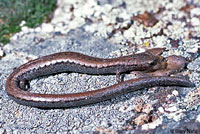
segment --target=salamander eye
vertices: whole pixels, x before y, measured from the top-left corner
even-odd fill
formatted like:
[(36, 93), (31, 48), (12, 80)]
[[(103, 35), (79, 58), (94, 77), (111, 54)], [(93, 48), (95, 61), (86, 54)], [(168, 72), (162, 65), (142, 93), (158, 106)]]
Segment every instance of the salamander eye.
[(157, 64), (157, 60), (155, 60), (151, 62), (150, 65), (153, 66)]

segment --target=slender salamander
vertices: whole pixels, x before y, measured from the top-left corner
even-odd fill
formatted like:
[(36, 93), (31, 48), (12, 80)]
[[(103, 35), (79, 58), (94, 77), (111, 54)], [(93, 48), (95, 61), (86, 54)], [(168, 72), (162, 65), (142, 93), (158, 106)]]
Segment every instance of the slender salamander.
[[(162, 48), (154, 48), (142, 53), (125, 56), (109, 59), (97, 58), (89, 56), (74, 52), (62, 52), (49, 55), (30, 61), (22, 65), (13, 71), (9, 76), (6, 82), (6, 87), (7, 93), (9, 97), (18, 103), (24, 105), (36, 107), (41, 108), (61, 108), (79, 106), (98, 102), (109, 99), (117, 95), (126, 93), (132, 91), (155, 86), (173, 86), (192, 87), (195, 85), (188, 80), (176, 77), (162, 76), (158, 76), (150, 75), (152, 76), (138, 78), (125, 81), (120, 81), (120, 74), (127, 72), (136, 71), (155, 72), (159, 70), (166, 69), (168, 64), (165, 58), (159, 55), (165, 50)], [(27, 86), (31, 80), (39, 77), (63, 72), (74, 72), (90, 74), (116, 74), (117, 76), (118, 83), (111, 86), (96, 90), (78, 93), (62, 94), (47, 94), (33, 93), (29, 92)], [(180, 68), (175, 67), (176, 70)]]

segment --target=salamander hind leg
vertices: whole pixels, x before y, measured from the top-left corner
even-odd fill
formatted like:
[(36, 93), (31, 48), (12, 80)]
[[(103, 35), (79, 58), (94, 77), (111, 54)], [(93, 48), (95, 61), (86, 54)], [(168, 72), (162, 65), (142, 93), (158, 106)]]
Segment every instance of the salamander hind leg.
[(30, 84), (28, 80), (23, 79), (19, 81), (19, 88), (26, 91), (30, 88)]

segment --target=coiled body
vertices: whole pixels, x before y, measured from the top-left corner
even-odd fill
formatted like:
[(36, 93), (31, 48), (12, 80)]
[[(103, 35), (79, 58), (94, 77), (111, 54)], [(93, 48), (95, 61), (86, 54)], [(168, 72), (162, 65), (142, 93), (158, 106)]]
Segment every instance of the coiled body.
[(31, 80), (42, 76), (65, 72), (76, 72), (90, 74), (118, 74), (126, 72), (133, 71), (155, 70), (155, 66), (157, 66), (160, 57), (155, 54), (158, 51), (148, 51), (143, 53), (127, 56), (120, 57), (111, 59), (107, 59), (97, 58), (89, 56), (74, 52), (66, 52), (58, 53), (42, 57), (31, 61), (27, 63), (22, 65), (18, 68), (14, 70), (14, 72), (10, 74), (7, 80), (6, 85), (7, 94), (15, 101), (20, 104), (42, 108), (59, 108), (79, 106), (94, 103), (112, 98), (114, 96), (136, 90), (149, 87), (158, 86), (177, 86), (190, 87), (195, 86), (190, 81), (179, 78), (162, 76), (156, 76), (139, 78), (117, 83), (117, 84), (104, 88), (86, 92), (81, 93), (61, 94), (47, 94), (33, 93), (26, 91), (25, 85)]

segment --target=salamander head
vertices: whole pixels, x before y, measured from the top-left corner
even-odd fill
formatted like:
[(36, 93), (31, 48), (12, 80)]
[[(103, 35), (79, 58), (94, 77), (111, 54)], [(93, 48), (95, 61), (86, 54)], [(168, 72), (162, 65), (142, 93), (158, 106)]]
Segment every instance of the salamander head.
[(154, 48), (152, 49), (147, 50), (143, 53), (139, 54), (141, 58), (138, 60), (142, 63), (140, 64), (143, 64), (143, 68), (147, 68), (143, 71), (153, 71), (161, 69), (166, 67), (166, 63), (167, 64), (165, 59), (160, 55), (164, 52), (162, 51), (165, 51), (165, 48)]
[(140, 54), (133, 55), (122, 59), (123, 61), (122, 63), (128, 67), (130, 69), (128, 70), (139, 71), (144, 71), (149, 69), (152, 68), (152, 67), (157, 65), (159, 58), (158, 56), (153, 56), (152, 54), (148, 53), (138, 53)]
[[(116, 61), (113, 61), (117, 64), (124, 68), (124, 69), (121, 70), (130, 71), (148, 71), (160, 69), (162, 67), (161, 63), (162, 64), (164, 58), (161, 56), (160, 56), (165, 49), (163, 48), (153, 48), (155, 49), (150, 49), (142, 53), (140, 53), (132, 55), (122, 57), (115, 59)], [(119, 62), (116, 62), (117, 60)]]

